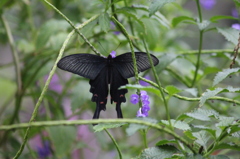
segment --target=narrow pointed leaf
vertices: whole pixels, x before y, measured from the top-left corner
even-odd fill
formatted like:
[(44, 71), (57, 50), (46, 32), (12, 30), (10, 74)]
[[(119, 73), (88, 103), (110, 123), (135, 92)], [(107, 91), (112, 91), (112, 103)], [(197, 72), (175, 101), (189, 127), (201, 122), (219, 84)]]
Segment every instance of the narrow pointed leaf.
[(162, 7), (166, 4), (168, 3), (175, 2), (175, 0), (152, 0), (152, 1), (149, 8), (149, 16), (152, 16), (156, 12)]
[(218, 32), (222, 34), (226, 39), (227, 40), (231, 42), (235, 45), (237, 45), (239, 36), (239, 31), (235, 29), (231, 28), (217, 28)]
[(213, 86), (214, 86), (223, 80), (227, 77), (232, 74), (240, 71), (240, 68), (231, 68), (233, 69), (228, 68), (230, 69), (225, 69), (222, 71), (217, 73), (215, 77), (213, 82)]

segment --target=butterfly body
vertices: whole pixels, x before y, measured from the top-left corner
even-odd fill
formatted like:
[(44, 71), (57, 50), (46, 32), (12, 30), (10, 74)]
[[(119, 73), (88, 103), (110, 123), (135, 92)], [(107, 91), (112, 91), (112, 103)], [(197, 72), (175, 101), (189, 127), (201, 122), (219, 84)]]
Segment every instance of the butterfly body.
[[(132, 55), (133, 54), (129, 53), (122, 54), (114, 58), (110, 55), (106, 58), (100, 56), (89, 54), (85, 54), (75, 54), (67, 56), (63, 58), (58, 62), (57, 66), (62, 69), (84, 77), (90, 79), (89, 83), (91, 87), (90, 86), (90, 91), (93, 95), (91, 100), (96, 103), (96, 109), (93, 118), (94, 119), (100, 118), (99, 117), (101, 110), (106, 110), (106, 106), (109, 89), (110, 84), (110, 88), (111, 104), (116, 102), (116, 109), (118, 118), (123, 118), (121, 107), (121, 103), (126, 101), (125, 94), (127, 93), (127, 89), (117, 89), (120, 87), (129, 83), (128, 82), (127, 78), (135, 76), (133, 64)], [(146, 53), (140, 52), (135, 52), (137, 64), (138, 69), (140, 72), (148, 69), (151, 67)], [(158, 65), (158, 60), (155, 56), (151, 55), (154, 65)]]

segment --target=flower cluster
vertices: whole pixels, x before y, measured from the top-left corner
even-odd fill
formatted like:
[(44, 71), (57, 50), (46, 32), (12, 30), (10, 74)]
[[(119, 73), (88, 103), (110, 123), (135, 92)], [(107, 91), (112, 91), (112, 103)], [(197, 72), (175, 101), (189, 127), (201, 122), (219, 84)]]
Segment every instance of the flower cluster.
[[(150, 109), (150, 105), (149, 107), (150, 102), (149, 101), (149, 97), (146, 91), (140, 91), (140, 99), (142, 103), (142, 107), (139, 109), (137, 113), (137, 117), (148, 117), (148, 112)], [(139, 101), (139, 96), (136, 94), (132, 94), (131, 97), (131, 103), (133, 104), (137, 104)]]

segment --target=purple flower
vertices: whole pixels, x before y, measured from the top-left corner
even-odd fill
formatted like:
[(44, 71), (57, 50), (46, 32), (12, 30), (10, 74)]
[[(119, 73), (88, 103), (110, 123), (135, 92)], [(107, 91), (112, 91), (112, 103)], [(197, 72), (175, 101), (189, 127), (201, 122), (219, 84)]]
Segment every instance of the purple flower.
[(200, 0), (200, 3), (204, 9), (209, 10), (211, 10), (214, 6), (216, 4), (216, 0)]
[(240, 30), (240, 24), (236, 23), (234, 24), (232, 24), (232, 28), (239, 30)]
[(145, 117), (147, 116), (143, 113), (142, 112), (141, 108), (137, 111), (137, 115), (135, 116), (140, 117)]
[(39, 157), (41, 158), (45, 158), (49, 156), (50, 154), (51, 156), (51, 149), (50, 145), (48, 141), (45, 141), (42, 147), (37, 147), (37, 152)]
[(133, 104), (137, 104), (139, 101), (139, 96), (137, 94), (133, 94), (132, 93), (130, 102)]
[[(148, 113), (150, 109), (149, 103), (150, 105), (149, 97), (150, 96), (148, 96), (146, 91), (140, 91), (140, 98), (142, 103), (142, 107), (137, 111), (137, 115), (135, 116), (140, 117), (148, 117)], [(136, 104), (139, 102), (139, 96), (136, 94), (132, 94), (131, 97), (131, 103)]]
[(113, 58), (117, 57), (116, 56), (116, 51), (112, 51), (110, 54), (112, 57)]
[[(148, 113), (149, 109), (150, 111), (150, 106), (148, 105), (143, 105), (142, 107), (142, 111), (144, 114)], [(147, 116), (148, 116), (148, 115), (147, 114)]]
[(145, 105), (149, 105), (150, 103), (150, 101), (148, 100), (142, 100), (142, 104)]
[[(141, 80), (139, 81), (140, 85), (145, 86), (149, 86), (149, 83), (148, 83), (144, 81)], [(147, 74), (144, 78), (148, 79), (149, 80), (150, 80), (150, 76), (148, 75)]]

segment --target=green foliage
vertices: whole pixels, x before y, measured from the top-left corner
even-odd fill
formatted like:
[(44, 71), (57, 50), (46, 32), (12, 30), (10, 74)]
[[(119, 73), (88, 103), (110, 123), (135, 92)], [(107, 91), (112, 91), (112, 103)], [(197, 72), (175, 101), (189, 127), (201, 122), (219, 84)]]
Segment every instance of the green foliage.
[(166, 146), (151, 147), (143, 150), (141, 154), (137, 157), (134, 159), (162, 159), (171, 158), (174, 154), (178, 152), (178, 151), (174, 146), (168, 145), (164, 145)]
[[(137, 0), (133, 1), (119, 0), (88, 0), (76, 1), (56, 0), (30, 1), (0, 0), (0, 7), (0, 55), (0, 117), (1, 121), (0, 158), (98, 158), (173, 159), (226, 159), (239, 157), (240, 147), (240, 126), (239, 115), (240, 111), (239, 60), (237, 54), (240, 47), (239, 31), (230, 25), (239, 23), (239, 10), (240, 4), (238, 0), (218, 1), (213, 11), (206, 11), (199, 1), (153, 0), (149, 1)], [(125, 52), (138, 51), (151, 53), (159, 59), (159, 65), (140, 74), (133, 79), (129, 79), (129, 84), (118, 89), (127, 89), (126, 103), (122, 103), (122, 107), (124, 119), (120, 120), (116, 119), (115, 104), (110, 102), (110, 96), (105, 111), (101, 112), (101, 120), (97, 120), (98, 124), (93, 126), (92, 115), (96, 105), (91, 100), (92, 95), (89, 91), (89, 83), (87, 79), (57, 69), (56, 64), (63, 56), (76, 53), (93, 53), (107, 57), (113, 49), (119, 55)], [(134, 105), (130, 101), (131, 93), (138, 94), (141, 89), (148, 93), (150, 104), (149, 117), (135, 117), (144, 102)], [(141, 86), (137, 80), (147, 78), (148, 86)], [(238, 16), (225, 13), (231, 13), (236, 8)], [(231, 58), (235, 49), (236, 63)], [(234, 68), (229, 68), (232, 62)], [(46, 148), (45, 141), (49, 144)]]

